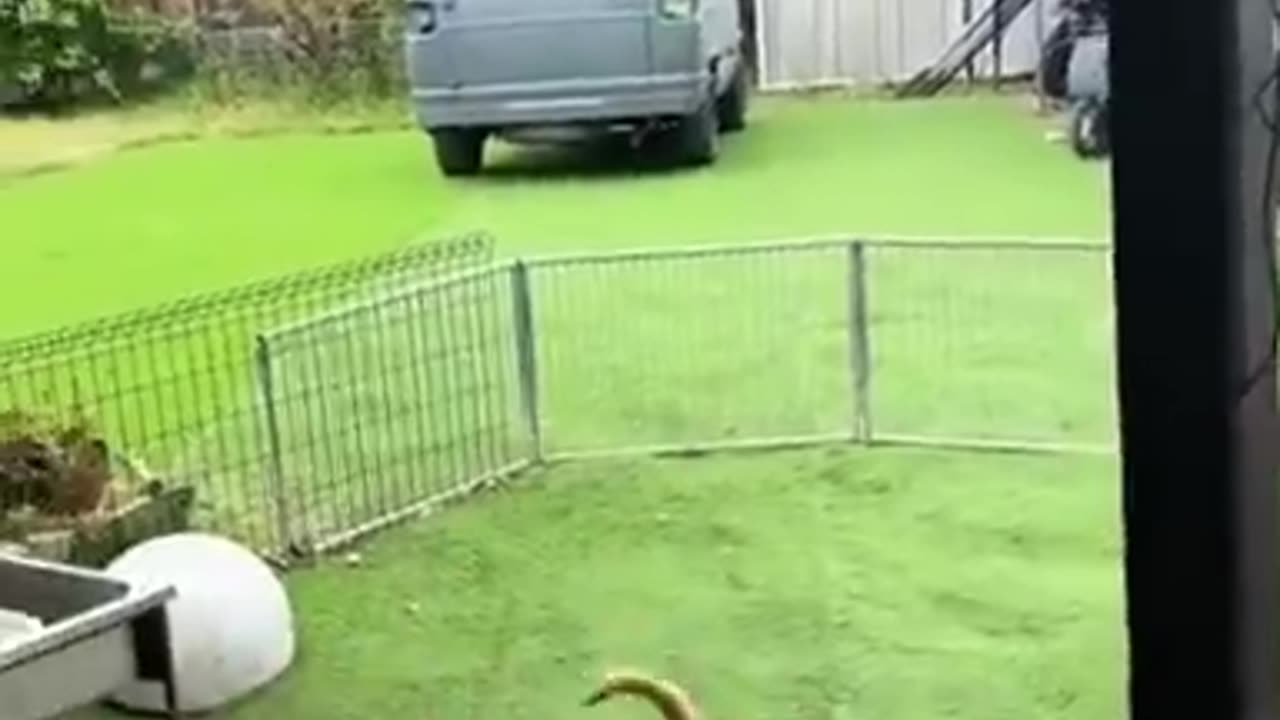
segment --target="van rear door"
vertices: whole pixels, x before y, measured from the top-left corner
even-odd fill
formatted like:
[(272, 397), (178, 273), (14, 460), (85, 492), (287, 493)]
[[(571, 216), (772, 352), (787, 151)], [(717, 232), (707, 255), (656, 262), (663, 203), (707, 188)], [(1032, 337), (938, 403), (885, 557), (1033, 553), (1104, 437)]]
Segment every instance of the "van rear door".
[(460, 87), (500, 84), (642, 76), (651, 73), (649, 33), (656, 0), (438, 0), (437, 41), (447, 52), (447, 84)]

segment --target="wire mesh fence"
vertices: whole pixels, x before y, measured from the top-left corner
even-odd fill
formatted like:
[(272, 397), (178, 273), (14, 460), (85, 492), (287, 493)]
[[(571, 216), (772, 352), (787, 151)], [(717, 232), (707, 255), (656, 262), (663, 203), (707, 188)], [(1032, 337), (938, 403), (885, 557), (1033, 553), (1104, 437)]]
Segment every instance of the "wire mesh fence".
[(609, 452), (621, 448), (689, 448), (708, 443), (832, 435), (849, 437), (854, 405), (850, 386), (847, 245), (722, 249), (549, 259), (535, 264), (532, 279), (542, 386), (543, 427), (550, 454)]
[(284, 511), (278, 535), (309, 552), (334, 546), (538, 462), (623, 454), (696, 453), (722, 448), (778, 447), (830, 442), (901, 443), (1036, 450), (1106, 450), (1112, 438), (1108, 253), (1095, 245), (820, 240), (813, 242), (569, 256), (500, 263), (436, 280), (272, 330), (258, 340), (274, 458), (272, 482)]
[[(437, 244), (418, 246), (359, 262), (331, 267), (0, 345), (0, 409), (9, 409), (0, 433), (0, 529), (14, 534), (35, 521), (18, 522), (33, 512), (115, 517), (117, 508), (167, 487), (193, 490), (194, 504), (186, 523), (225, 532), (261, 550), (275, 550), (284, 546), (271, 519), (279, 500), (263, 482), (270, 458), (264, 434), (264, 406), (255, 383), (254, 338), (265, 329), (465, 268), (492, 262), (491, 242), (481, 235)], [(92, 435), (100, 452), (91, 478), (74, 460), (78, 450), (64, 439)], [(50, 497), (59, 486), (77, 484), (95, 484), (79, 507), (52, 507)], [(109, 482), (115, 492), (103, 496), (98, 493)]]
[(923, 246), (891, 245), (868, 246), (867, 290), (869, 310), (876, 438), (940, 441), (1033, 443), (1106, 448), (1114, 443), (1112, 343), (1113, 339), (1109, 255), (1088, 246)]
[(0, 407), (88, 408), (112, 446), (157, 468), (157, 476), (199, 489), (196, 523), (232, 534), (263, 551), (322, 552), (453, 500), (538, 462), (615, 455), (858, 442), (1038, 450), (1106, 450), (1113, 442), (1109, 252), (1086, 243), (836, 240), (567, 256), (495, 263), (487, 239), (476, 237), (1, 347)]
[(513, 364), (515, 343), (511, 320), (510, 286), (505, 268), (483, 267), (273, 329), (259, 337), (259, 376), (267, 409), (267, 440), (274, 459), (269, 480), (279, 498), (279, 535), (300, 552), (313, 553), (463, 494), (522, 465), (528, 451), (518, 450)]
[(824, 240), (819, 242), (558, 258), (537, 262), (534, 278), (538, 348), (543, 368), (542, 424), (552, 455), (665, 449), (675, 451), (736, 444), (786, 444), (824, 439), (979, 444), (1105, 446), (1111, 442), (1109, 256), (1099, 246), (1075, 243), (944, 243)]

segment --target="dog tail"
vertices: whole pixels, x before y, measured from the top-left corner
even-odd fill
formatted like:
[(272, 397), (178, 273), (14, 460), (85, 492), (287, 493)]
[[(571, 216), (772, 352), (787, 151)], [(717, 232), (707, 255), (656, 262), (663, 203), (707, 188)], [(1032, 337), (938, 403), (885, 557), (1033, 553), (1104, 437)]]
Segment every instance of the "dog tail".
[(686, 692), (676, 684), (655, 678), (640, 672), (623, 671), (609, 674), (600, 688), (591, 695), (584, 703), (588, 706), (599, 705), (618, 696), (628, 696), (635, 697), (648, 701), (660, 712), (665, 720), (701, 720), (701, 716), (696, 707)]

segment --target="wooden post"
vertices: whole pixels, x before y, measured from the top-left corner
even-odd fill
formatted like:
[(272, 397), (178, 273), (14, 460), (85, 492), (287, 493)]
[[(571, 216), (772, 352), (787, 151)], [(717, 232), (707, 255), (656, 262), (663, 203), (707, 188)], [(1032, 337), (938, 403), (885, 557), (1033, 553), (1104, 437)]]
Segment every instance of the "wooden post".
[(1276, 415), (1273, 211), (1264, 189), (1268, 136), (1254, 105), (1272, 64), (1270, 3), (1259, 0), (1190, 0), (1178, 3), (1111, 2), (1112, 135), (1114, 140), (1115, 267), (1123, 457), (1125, 538), (1133, 720), (1274, 720), (1276, 699), (1277, 448), (1280, 444)]

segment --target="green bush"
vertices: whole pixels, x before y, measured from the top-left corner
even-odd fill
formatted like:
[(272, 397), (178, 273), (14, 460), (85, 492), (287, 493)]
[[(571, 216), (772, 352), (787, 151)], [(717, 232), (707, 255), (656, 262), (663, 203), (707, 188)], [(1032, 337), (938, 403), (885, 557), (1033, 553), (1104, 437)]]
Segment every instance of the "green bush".
[(385, 0), (258, 0), (257, 15), (263, 27), (200, 30), (136, 11), (127, 14), (110, 11), (109, 0), (0, 0), (0, 106), (9, 101), (35, 108), (56, 108), (103, 98), (120, 101), (193, 77), (193, 97), (217, 106), (264, 98), (333, 106), (397, 97), (405, 92), (399, 13)]
[(20, 103), (40, 107), (60, 107), (90, 98), (109, 97), (117, 101), (191, 72), (190, 45), (184, 32), (173, 24), (138, 13), (125, 16), (110, 13), (101, 0), (0, 0), (0, 86), (15, 89)]
[(110, 451), (89, 420), (78, 411), (66, 418), (28, 412), (11, 411), (0, 414), (0, 525), (11, 512), (29, 508), (46, 515), (75, 515), (85, 513), (97, 507), (110, 481)]

